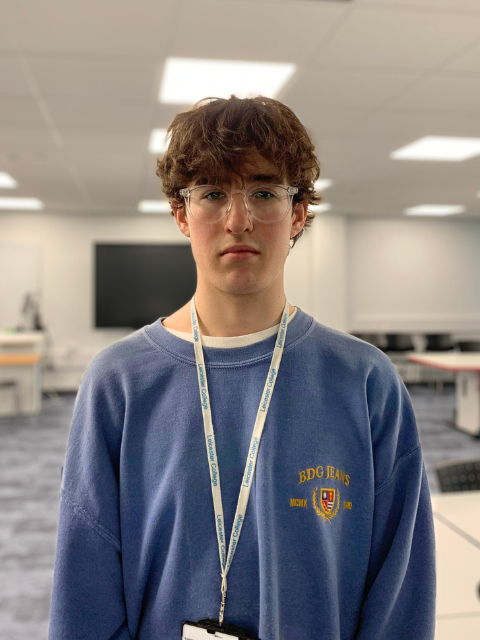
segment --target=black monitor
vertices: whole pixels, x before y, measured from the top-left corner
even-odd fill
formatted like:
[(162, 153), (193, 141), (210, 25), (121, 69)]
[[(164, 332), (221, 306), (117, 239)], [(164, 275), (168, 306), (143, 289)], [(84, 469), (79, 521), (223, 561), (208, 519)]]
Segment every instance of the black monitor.
[(197, 280), (195, 263), (190, 244), (95, 244), (95, 328), (131, 328), (135, 330), (153, 322), (159, 318), (169, 316), (189, 301), (195, 293)]

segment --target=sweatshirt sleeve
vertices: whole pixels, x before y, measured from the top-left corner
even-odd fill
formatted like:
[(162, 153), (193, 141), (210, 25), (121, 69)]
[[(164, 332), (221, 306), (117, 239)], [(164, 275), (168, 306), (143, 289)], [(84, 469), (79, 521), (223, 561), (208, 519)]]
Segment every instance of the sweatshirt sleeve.
[(123, 584), (119, 508), (119, 461), (124, 411), (124, 402), (118, 373), (110, 363), (107, 349), (93, 359), (83, 377), (76, 399), (63, 470), (59, 501), (59, 518), (50, 615), (49, 640), (129, 640)]
[(382, 354), (380, 365), (369, 377), (367, 388), (374, 463), (375, 489), (373, 525), (370, 556), (365, 593), (356, 640), (434, 640), (435, 626), (436, 579), (434, 523), (429, 488), (413, 409), (407, 389), (390, 360)]

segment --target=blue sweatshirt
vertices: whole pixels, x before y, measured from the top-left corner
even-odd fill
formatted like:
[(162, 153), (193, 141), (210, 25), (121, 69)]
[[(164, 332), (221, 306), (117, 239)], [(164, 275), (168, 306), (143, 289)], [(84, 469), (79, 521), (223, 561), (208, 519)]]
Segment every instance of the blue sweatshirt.
[[(258, 452), (258, 458), (242, 532), (229, 574), (224, 622), (238, 624), (263, 640), (433, 640), (435, 623), (435, 541), (430, 495), (413, 408), (406, 388), (388, 357), (373, 345), (323, 325), (297, 307), (289, 319), (284, 352)], [(183, 621), (218, 617), (221, 598), (221, 572), (194, 349), (191, 337), (167, 330), (159, 319), (102, 350), (89, 364), (77, 394), (60, 487), (59, 520), (48, 640), (180, 640)], [(227, 542), (230, 534), (252, 433), (279, 326), (258, 334), (224, 339), (236, 345), (230, 348), (213, 346), (219, 339), (202, 337), (219, 466)]]

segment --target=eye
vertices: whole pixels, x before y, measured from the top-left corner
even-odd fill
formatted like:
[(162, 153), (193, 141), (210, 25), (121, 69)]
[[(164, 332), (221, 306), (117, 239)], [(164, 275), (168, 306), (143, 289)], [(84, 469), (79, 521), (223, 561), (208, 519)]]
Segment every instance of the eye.
[(211, 191), (213, 192), (209, 192), (203, 195), (203, 198), (209, 199), (214, 201), (220, 199), (215, 197), (213, 198), (209, 198), (209, 196), (216, 195), (222, 196), (225, 195), (223, 192), (219, 191)]
[(262, 190), (255, 192), (251, 195), (254, 195), (263, 194), (261, 198), (259, 199), (270, 199), (276, 196), (275, 192), (269, 191), (271, 190), (266, 190), (262, 189)]

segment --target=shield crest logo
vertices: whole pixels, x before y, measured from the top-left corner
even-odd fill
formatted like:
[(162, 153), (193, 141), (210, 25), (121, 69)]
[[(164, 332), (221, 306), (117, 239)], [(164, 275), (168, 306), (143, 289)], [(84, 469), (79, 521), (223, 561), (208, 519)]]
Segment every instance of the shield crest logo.
[(323, 510), (326, 515), (330, 515), (333, 509), (335, 502), (335, 489), (325, 489), (321, 488), (321, 505)]

